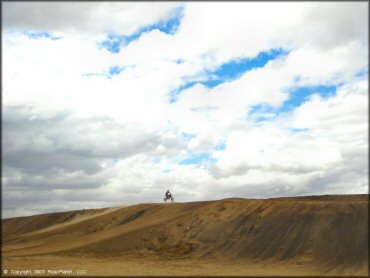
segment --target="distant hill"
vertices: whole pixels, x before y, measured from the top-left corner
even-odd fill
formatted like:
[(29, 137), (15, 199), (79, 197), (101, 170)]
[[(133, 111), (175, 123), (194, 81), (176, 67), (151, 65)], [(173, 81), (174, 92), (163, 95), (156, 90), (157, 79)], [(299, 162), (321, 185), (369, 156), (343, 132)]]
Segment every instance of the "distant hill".
[(5, 264), (10, 263), (11, 258), (33, 256), (51, 255), (55, 256), (99, 258), (106, 260), (138, 254), (142, 257), (155, 256), (157, 260), (176, 261), (191, 259), (212, 260), (222, 259), (224, 263), (247, 263), (296, 264), (316, 269), (318, 274), (333, 271), (348, 273), (368, 273), (369, 253), (369, 210), (368, 195), (331, 195), (268, 199), (244, 199), (234, 198), (221, 200), (183, 203), (149, 204), (140, 204), (132, 206), (45, 214), (26, 217), (2, 219), (3, 256), (8, 259)]

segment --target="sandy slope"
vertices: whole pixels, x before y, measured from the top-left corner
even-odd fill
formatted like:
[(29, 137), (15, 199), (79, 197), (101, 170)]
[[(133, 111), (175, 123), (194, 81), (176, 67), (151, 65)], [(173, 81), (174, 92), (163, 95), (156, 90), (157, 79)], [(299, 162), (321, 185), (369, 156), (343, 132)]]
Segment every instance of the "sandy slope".
[(48, 214), (2, 220), (3, 236), (3, 270), (70, 269), (75, 276), (80, 269), (89, 275), (295, 275), (367, 275), (369, 258), (368, 247), (368, 195), (347, 195), (345, 196), (317, 196), (260, 200), (235, 198), (215, 201), (166, 204), (140, 204), (134, 206)]

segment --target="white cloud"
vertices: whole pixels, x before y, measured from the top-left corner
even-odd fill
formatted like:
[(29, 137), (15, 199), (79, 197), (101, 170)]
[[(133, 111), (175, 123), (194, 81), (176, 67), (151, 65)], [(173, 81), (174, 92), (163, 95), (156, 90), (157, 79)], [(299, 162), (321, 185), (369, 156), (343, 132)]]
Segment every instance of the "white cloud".
[[(315, 96), (298, 108), (290, 115), (256, 128), (232, 133), (227, 140), (227, 147), (219, 158), (219, 163), (213, 168), (213, 173), (216, 178), (228, 178), (236, 176), (250, 184), (267, 182), (268, 177), (272, 175), (274, 179), (278, 178), (295, 188), (300, 184), (306, 185), (307, 189), (301, 192), (331, 192), (341, 193), (366, 192), (367, 176), (367, 163), (368, 147), (367, 128), (368, 112), (367, 99), (368, 85), (366, 80), (359, 80), (340, 88), (336, 97), (325, 99)], [(290, 134), (287, 128), (307, 128), (306, 132)], [(327, 183), (318, 184), (320, 191), (313, 188), (317, 180), (324, 180), (327, 176)], [(360, 185), (356, 190), (349, 185), (352, 181), (353, 186)], [(283, 177), (289, 173), (293, 173), (294, 175)], [(330, 181), (330, 176), (336, 179)], [(334, 192), (329, 188), (335, 188)], [(332, 175), (333, 171), (336, 176)]]

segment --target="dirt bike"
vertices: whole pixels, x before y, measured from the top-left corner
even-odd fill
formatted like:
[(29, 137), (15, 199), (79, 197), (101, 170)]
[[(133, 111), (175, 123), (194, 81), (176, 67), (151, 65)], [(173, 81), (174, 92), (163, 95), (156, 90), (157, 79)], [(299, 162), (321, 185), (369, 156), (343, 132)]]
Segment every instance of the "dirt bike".
[(171, 194), (170, 196), (165, 196), (164, 201), (165, 202), (167, 202), (167, 200), (171, 200), (171, 202), (174, 202), (174, 198)]

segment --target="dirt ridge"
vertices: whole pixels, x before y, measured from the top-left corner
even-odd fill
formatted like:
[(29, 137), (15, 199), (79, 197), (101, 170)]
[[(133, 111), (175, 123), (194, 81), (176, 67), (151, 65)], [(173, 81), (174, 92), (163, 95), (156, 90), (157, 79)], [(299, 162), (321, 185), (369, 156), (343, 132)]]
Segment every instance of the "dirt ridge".
[(362, 195), (331, 195), (265, 199), (249, 199), (233, 198), (203, 202), (163, 204), (140, 204), (132, 206), (58, 213), (8, 219), (2, 220), (3, 238), (2, 254), (7, 257), (32, 256), (50, 254), (58, 256), (85, 256), (93, 258), (110, 258), (126, 256), (152, 256), (164, 260), (173, 260), (192, 259), (209, 260), (221, 258), (225, 261), (234, 262), (294, 262), (299, 264), (308, 265), (324, 270), (337, 269), (367, 269), (369, 260), (369, 209), (368, 194)]

